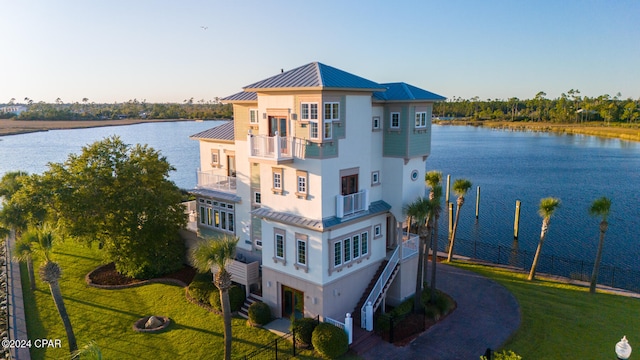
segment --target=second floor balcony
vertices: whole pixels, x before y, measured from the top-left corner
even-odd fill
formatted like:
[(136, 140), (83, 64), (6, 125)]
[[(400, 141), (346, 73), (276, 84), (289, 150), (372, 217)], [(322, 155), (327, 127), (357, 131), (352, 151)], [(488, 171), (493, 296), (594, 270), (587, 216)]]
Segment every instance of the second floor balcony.
[(369, 198), (368, 190), (364, 189), (352, 194), (344, 195), (336, 195), (336, 217), (341, 218), (347, 217), (356, 214), (360, 212), (368, 211), (370, 203)]
[(232, 177), (221, 175), (215, 174), (211, 171), (203, 171), (197, 170), (197, 187), (204, 189), (216, 190), (228, 192), (236, 192), (236, 177)]
[(276, 131), (275, 136), (259, 135), (248, 134), (249, 154), (250, 157), (258, 160), (265, 160), (277, 163), (285, 163), (293, 161), (296, 144), (293, 137), (280, 137)]

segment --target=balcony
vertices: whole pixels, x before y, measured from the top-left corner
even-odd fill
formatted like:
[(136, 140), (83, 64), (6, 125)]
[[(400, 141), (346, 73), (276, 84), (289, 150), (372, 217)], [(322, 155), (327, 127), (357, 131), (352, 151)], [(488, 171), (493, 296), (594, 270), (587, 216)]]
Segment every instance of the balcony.
[(257, 135), (248, 134), (249, 154), (250, 157), (258, 160), (265, 160), (277, 164), (291, 162), (293, 161), (295, 146), (294, 138), (290, 137), (281, 137), (276, 134), (275, 136)]
[(369, 207), (369, 198), (368, 191), (369, 190), (365, 189), (355, 193), (347, 195), (336, 195), (336, 217), (341, 218), (347, 217), (356, 214), (360, 212), (368, 211)]
[(216, 190), (228, 192), (236, 192), (236, 178), (232, 177), (214, 174), (212, 171), (203, 171), (197, 170), (197, 187), (203, 189)]
[(402, 234), (402, 249), (401, 260), (404, 260), (418, 253), (419, 243), (419, 236), (415, 234), (404, 232)]

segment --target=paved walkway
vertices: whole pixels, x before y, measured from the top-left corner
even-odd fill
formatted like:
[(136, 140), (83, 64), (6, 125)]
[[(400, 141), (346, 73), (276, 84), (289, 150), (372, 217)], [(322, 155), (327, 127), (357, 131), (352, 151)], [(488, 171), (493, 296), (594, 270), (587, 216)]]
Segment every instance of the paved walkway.
[(405, 347), (398, 347), (385, 342), (361, 355), (363, 359), (375, 360), (384, 359), (477, 360), (484, 354), (487, 348), (497, 349), (512, 336), (519, 327), (521, 319), (520, 308), (514, 296), (503, 286), (478, 274), (439, 263), (437, 271), (437, 288), (451, 296), (457, 302), (457, 309), (443, 320), (430, 328)]

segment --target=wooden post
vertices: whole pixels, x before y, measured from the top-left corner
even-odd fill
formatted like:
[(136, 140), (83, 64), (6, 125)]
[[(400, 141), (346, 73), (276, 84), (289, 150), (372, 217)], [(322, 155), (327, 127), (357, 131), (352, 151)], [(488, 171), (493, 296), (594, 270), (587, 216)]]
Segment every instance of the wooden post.
[(480, 218), (479, 217), (479, 212), (480, 194), (480, 186), (477, 186), (477, 192), (476, 203), (476, 207), (475, 211), (476, 219)]
[(521, 202), (520, 200), (516, 200), (515, 211), (514, 230), (514, 239), (518, 239), (519, 231), (519, 222), (520, 212)]
[(447, 175), (446, 186), (446, 203), (449, 204), (450, 198), (450, 174)]
[(449, 234), (448, 238), (451, 239), (451, 234), (453, 230), (453, 203), (449, 203), (448, 206), (448, 211), (449, 217), (448, 226)]

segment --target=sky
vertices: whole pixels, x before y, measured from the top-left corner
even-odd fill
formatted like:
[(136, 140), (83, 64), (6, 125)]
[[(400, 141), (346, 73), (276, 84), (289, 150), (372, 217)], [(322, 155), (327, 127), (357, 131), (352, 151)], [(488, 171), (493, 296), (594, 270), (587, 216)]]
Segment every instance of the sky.
[(346, 0), (244, 0), (240, 1), (150, 0), (0, 0), (0, 104), (13, 98), (22, 103), (26, 97), (34, 101), (55, 102), (59, 97), (64, 103), (79, 102), (84, 98), (97, 103), (125, 102), (134, 99), (151, 103), (211, 100), (239, 92), (246, 85), (315, 61), (341, 69), (376, 82), (405, 82), (450, 98), (507, 99), (513, 97), (527, 100), (543, 90), (551, 100), (572, 89), (578, 89), (583, 96), (615, 95), (620, 92), (623, 98), (640, 99), (640, 1), (634, 0), (437, 0), (350, 1)]

